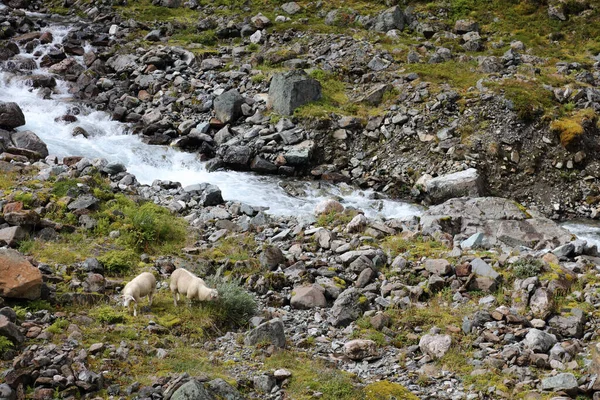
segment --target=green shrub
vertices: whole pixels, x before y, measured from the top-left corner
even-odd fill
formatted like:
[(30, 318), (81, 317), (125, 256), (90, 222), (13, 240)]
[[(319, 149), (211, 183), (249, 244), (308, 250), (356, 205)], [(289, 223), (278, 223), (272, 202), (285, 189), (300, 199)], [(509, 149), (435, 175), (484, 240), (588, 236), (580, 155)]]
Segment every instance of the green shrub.
[(209, 287), (215, 288), (219, 293), (219, 300), (212, 302), (207, 302), (203, 303), (203, 307), (207, 308), (214, 320), (217, 329), (227, 329), (241, 327), (246, 325), (251, 317), (255, 315), (257, 311), (257, 304), (255, 299), (251, 294), (244, 290), (238, 281), (226, 281), (217, 276), (206, 281)]
[(132, 267), (137, 263), (138, 257), (133, 250), (113, 250), (115, 251), (110, 251), (97, 258), (103, 265), (107, 272), (114, 274), (124, 274), (130, 271)]
[(24, 208), (32, 208), (32, 206), (34, 206), (35, 199), (33, 194), (32, 193), (24, 192), (16, 192), (14, 196), (14, 200), (23, 203)]
[(31, 301), (27, 304), (26, 309), (32, 312), (34, 312), (42, 310), (48, 310), (53, 312), (54, 308), (48, 301), (44, 300), (34, 300), (32, 301)]
[(114, 310), (116, 309), (112, 306), (106, 305), (93, 310), (90, 314), (100, 322), (110, 324), (122, 323), (125, 322), (126, 318), (123, 312)]
[(77, 188), (78, 181), (74, 179), (68, 179), (64, 180), (61, 180), (54, 183), (51, 193), (58, 198), (66, 196), (69, 190)]
[(543, 266), (539, 260), (520, 260), (513, 264), (512, 263), (513, 273), (515, 277), (521, 279), (525, 279), (531, 277), (538, 276), (542, 270)]
[(0, 336), (0, 354), (2, 354), (7, 351), (13, 348), (14, 346), (12, 342), (7, 338), (3, 336)]
[(47, 328), (47, 331), (54, 334), (58, 334), (63, 332), (69, 325), (69, 321), (66, 320), (62, 318), (59, 318), (51, 325)]

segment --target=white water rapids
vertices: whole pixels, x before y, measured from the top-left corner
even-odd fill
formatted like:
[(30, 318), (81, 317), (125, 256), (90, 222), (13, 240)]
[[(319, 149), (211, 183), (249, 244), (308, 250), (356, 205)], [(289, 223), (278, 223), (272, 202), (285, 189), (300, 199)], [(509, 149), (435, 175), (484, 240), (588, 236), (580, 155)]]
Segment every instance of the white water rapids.
[[(322, 184), (322, 189), (313, 189), (307, 184), (306, 197), (294, 197), (287, 194), (279, 185), (281, 178), (260, 176), (249, 173), (227, 171), (207, 172), (203, 163), (194, 154), (181, 152), (167, 146), (148, 145), (142, 142), (138, 136), (129, 134), (127, 125), (112, 120), (107, 113), (83, 109), (76, 123), (70, 124), (55, 122), (55, 118), (65, 115), (72, 105), (66, 83), (59, 81), (52, 100), (45, 100), (39, 97), (36, 90), (25, 85), (22, 80), (0, 69), (0, 101), (13, 101), (19, 104), (25, 116), (26, 124), (17, 130), (32, 130), (47, 144), (50, 154), (60, 157), (77, 155), (92, 158), (104, 158), (109, 161), (122, 162), (141, 184), (151, 184), (155, 179), (176, 181), (184, 185), (206, 182), (218, 185), (225, 199), (243, 202), (251, 205), (269, 207), (268, 212), (275, 215), (304, 215), (313, 213), (315, 205), (326, 198), (338, 197), (344, 205), (364, 210), (367, 216), (402, 217), (420, 213), (420, 207), (397, 201), (373, 199), (374, 192), (351, 189), (342, 190), (334, 185)], [(52, 32), (55, 45), (61, 43), (69, 29), (63, 27), (54, 27), (46, 29)], [(79, 136), (73, 137), (71, 133), (77, 125), (91, 134), (89, 139)], [(35, 50), (45, 52), (50, 45), (41, 45)], [(47, 74), (43, 69), (38, 69), (35, 74)], [(20, 56), (33, 57), (22, 52)]]

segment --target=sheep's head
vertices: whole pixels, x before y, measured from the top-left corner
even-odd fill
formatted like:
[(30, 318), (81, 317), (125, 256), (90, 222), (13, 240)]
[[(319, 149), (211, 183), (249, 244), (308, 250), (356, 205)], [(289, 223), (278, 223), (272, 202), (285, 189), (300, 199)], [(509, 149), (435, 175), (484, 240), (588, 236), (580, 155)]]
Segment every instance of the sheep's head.
[(123, 295), (123, 305), (127, 308), (132, 300), (135, 304), (136, 302), (136, 301), (134, 297), (130, 295)]
[(215, 289), (211, 289), (209, 296), (209, 300), (212, 301), (217, 300), (219, 298), (219, 294), (217, 290)]

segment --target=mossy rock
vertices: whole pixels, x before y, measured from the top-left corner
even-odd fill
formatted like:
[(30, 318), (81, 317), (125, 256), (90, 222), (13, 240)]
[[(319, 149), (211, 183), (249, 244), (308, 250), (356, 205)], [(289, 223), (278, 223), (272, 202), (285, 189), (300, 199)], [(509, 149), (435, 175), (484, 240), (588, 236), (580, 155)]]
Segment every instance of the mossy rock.
[(379, 381), (368, 385), (364, 388), (365, 400), (389, 400), (393, 399), (414, 400), (418, 400), (418, 397), (410, 392), (407, 388), (399, 384), (386, 381)]

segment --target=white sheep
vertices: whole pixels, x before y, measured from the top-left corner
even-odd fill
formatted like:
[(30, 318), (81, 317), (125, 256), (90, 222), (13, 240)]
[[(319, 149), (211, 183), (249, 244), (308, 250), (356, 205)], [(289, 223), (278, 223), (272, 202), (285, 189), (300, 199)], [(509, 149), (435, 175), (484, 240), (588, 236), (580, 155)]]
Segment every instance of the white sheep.
[(212, 289), (207, 286), (204, 280), (200, 278), (183, 268), (178, 268), (172, 273), (170, 283), (170, 288), (173, 294), (175, 307), (179, 299), (180, 294), (186, 296), (190, 300), (210, 301), (218, 299), (218, 292), (216, 289)]
[(152, 273), (148, 272), (143, 272), (126, 284), (122, 291), (123, 305), (129, 309), (130, 302), (133, 301), (134, 309), (133, 315), (137, 317), (137, 304), (143, 296), (148, 296), (149, 304), (151, 307), (153, 297), (156, 287), (156, 279)]

